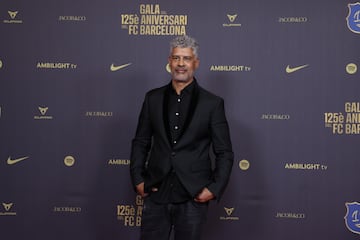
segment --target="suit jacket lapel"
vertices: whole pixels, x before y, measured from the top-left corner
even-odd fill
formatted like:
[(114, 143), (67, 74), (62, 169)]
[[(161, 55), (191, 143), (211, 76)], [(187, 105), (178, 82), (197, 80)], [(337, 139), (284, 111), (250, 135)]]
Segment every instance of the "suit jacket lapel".
[(169, 121), (168, 107), (169, 103), (169, 96), (171, 89), (171, 82), (166, 89), (165, 88), (163, 103), (163, 120), (166, 133), (168, 140), (169, 143), (171, 143), (171, 137)]

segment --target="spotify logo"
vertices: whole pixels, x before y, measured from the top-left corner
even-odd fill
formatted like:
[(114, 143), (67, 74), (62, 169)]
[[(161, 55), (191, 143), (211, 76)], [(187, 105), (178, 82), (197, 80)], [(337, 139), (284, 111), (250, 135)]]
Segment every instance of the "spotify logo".
[(75, 160), (73, 156), (66, 156), (64, 159), (64, 164), (69, 167), (73, 166), (75, 162)]
[(348, 63), (350, 64), (347, 64), (346, 68), (346, 72), (349, 74), (355, 74), (357, 71), (357, 65), (353, 63)]
[(250, 165), (249, 161), (245, 159), (241, 160), (239, 163), (239, 167), (240, 169), (245, 171), (249, 169)]

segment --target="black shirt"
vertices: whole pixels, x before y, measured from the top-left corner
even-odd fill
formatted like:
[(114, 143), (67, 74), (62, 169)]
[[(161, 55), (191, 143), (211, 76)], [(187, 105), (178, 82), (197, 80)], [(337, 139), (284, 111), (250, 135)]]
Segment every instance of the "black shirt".
[[(194, 81), (183, 89), (179, 96), (176, 92), (174, 88), (173, 90), (172, 84), (169, 84), (169, 88), (167, 89), (168, 99), (168, 112), (169, 126), (171, 137), (171, 142), (174, 147), (176, 145), (182, 132), (189, 111), (192, 95), (194, 91)], [(174, 169), (172, 169), (160, 184), (157, 192), (152, 192), (151, 195), (152, 200), (159, 203), (178, 203), (187, 201), (192, 198), (183, 186), (178, 178)]]

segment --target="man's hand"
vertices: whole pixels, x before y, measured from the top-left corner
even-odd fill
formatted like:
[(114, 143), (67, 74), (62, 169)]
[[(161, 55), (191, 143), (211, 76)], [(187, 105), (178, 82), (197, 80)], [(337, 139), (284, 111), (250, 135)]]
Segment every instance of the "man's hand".
[(143, 198), (147, 196), (148, 194), (144, 192), (144, 182), (139, 183), (141, 184), (136, 185), (136, 189), (138, 194), (142, 196), (140, 197), (144, 197)]
[(208, 188), (204, 188), (196, 197), (194, 200), (196, 202), (204, 203), (209, 201), (211, 200), (215, 197), (213, 193), (209, 191), (209, 189)]

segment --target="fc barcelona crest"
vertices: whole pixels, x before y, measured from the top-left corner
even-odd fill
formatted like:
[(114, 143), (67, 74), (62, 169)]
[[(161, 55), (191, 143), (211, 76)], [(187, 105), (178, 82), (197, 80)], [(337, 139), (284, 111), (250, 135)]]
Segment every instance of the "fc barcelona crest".
[(345, 203), (347, 210), (347, 212), (344, 218), (345, 219), (345, 223), (348, 229), (352, 232), (358, 234), (360, 234), (360, 203), (356, 202), (351, 202), (353, 203)]
[(347, 25), (348, 27), (352, 32), (360, 34), (360, 2), (356, 2), (358, 3), (354, 3), (348, 4), (349, 12), (349, 13), (346, 19), (347, 21)]

